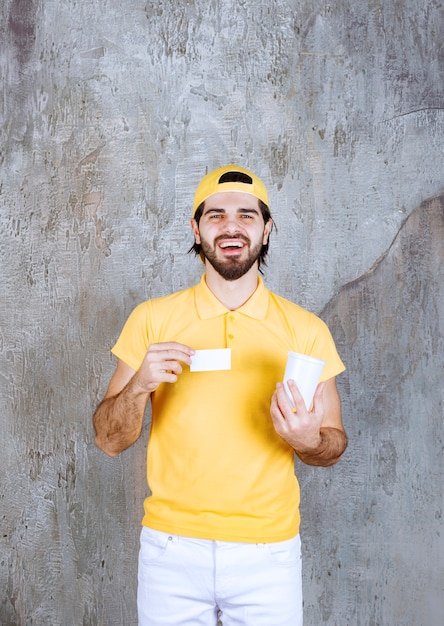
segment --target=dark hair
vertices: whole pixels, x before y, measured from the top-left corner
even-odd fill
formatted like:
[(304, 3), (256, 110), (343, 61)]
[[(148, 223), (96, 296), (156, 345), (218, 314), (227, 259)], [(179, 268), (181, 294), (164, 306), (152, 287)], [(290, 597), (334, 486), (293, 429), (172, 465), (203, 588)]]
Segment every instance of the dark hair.
[[(261, 265), (267, 265), (266, 258), (268, 253), (269, 245), (269, 240), (267, 240), (267, 243), (263, 245), (260, 255), (258, 259), (258, 270), (262, 273)], [(269, 208), (262, 200), (258, 199), (259, 207), (261, 211), (264, 221), (266, 225), (271, 218), (271, 214)], [(196, 210), (194, 217), (198, 225), (203, 212), (205, 202), (202, 202)], [(201, 254), (201, 245), (195, 242), (188, 251), (188, 253), (194, 252), (196, 256)], [(276, 227), (273, 221), (271, 230)]]

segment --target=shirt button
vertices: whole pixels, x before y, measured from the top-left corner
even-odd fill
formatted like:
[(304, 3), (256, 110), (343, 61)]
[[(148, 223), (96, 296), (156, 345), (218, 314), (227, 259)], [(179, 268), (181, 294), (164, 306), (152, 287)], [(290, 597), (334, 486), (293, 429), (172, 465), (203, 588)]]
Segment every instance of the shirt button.
[(228, 339), (232, 339), (231, 340), (235, 337), (231, 334), (228, 334)]

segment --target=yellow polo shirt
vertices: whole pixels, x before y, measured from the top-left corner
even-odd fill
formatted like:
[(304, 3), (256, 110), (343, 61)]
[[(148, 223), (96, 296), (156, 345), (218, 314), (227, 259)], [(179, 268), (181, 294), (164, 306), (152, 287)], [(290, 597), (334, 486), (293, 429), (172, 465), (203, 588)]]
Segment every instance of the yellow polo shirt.
[(299, 486), (294, 473), (294, 451), (275, 432), (270, 415), (270, 403), (277, 381), (283, 380), (288, 350), (327, 360), (321, 380), (327, 380), (345, 369), (326, 324), (313, 314), (269, 291), (260, 277), (257, 290), (243, 306), (234, 311), (228, 310), (208, 289), (204, 275), (198, 285), (174, 294), (142, 303), (130, 315), (112, 352), (135, 370), (139, 369), (150, 343), (176, 341), (198, 349), (231, 348), (231, 370), (192, 373), (185, 364), (176, 384), (161, 384), (152, 395), (152, 422), (147, 455), (147, 474), (151, 495), (145, 500), (143, 524), (157, 530), (186, 536), (228, 541), (271, 542), (289, 539), (299, 533)]

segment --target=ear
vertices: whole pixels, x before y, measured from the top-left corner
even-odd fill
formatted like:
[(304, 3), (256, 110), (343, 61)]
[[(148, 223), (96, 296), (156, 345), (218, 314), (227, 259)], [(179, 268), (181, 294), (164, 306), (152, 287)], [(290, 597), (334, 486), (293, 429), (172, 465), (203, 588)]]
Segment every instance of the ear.
[(199, 229), (197, 221), (193, 218), (190, 221), (191, 228), (193, 232), (195, 239), (195, 243), (200, 244), (201, 242), (200, 240)]
[(263, 239), (263, 245), (266, 245), (268, 242), (269, 235), (271, 231), (273, 223), (273, 219), (272, 221), (271, 217), (265, 225)]

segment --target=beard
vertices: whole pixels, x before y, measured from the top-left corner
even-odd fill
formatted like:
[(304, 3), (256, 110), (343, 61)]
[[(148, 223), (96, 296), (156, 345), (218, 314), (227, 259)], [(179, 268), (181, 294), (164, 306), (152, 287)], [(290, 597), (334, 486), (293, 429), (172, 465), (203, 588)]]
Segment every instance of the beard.
[(239, 237), (243, 242), (247, 244), (249, 252), (247, 258), (240, 260), (241, 255), (226, 257), (220, 260), (217, 256), (217, 243), (227, 237), (217, 237), (214, 242), (214, 246), (212, 246), (206, 241), (201, 238), (201, 253), (204, 257), (218, 273), (224, 279), (228, 281), (233, 281), (238, 279), (245, 275), (259, 258), (262, 251), (263, 244), (260, 242), (251, 249), (251, 241), (243, 237)]

